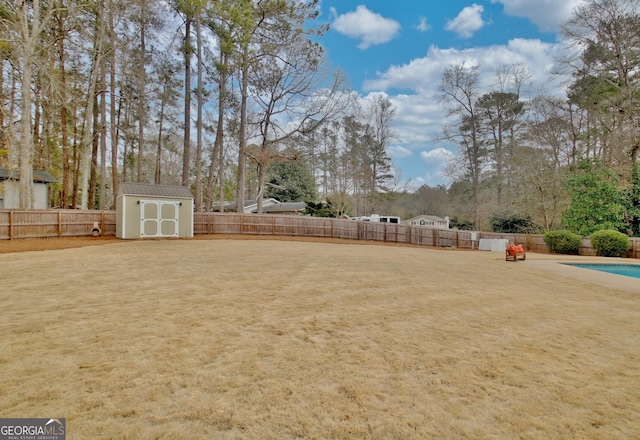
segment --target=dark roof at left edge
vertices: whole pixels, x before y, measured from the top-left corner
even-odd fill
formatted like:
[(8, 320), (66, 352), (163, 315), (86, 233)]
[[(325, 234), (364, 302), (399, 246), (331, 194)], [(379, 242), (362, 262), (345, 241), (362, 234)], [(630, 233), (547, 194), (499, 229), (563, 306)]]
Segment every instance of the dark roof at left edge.
[[(57, 179), (48, 172), (43, 170), (33, 170), (33, 181), (40, 183), (57, 183)], [(5, 167), (0, 167), (0, 180), (18, 180), (20, 176), (19, 170), (15, 170), (11, 171)]]

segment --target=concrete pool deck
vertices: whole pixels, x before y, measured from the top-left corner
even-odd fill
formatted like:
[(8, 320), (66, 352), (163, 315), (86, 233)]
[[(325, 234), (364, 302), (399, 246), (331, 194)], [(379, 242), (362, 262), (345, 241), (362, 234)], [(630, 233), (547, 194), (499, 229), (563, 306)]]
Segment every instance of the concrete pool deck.
[(640, 280), (632, 277), (608, 273), (595, 270), (571, 266), (565, 263), (602, 264), (616, 264), (635, 265), (640, 266), (640, 261), (631, 259), (588, 256), (551, 255), (543, 254), (527, 253), (527, 257), (526, 261), (519, 261), (515, 264), (525, 265), (529, 267), (552, 273), (556, 275), (583, 281), (609, 288), (632, 292), (636, 293), (640, 293)]

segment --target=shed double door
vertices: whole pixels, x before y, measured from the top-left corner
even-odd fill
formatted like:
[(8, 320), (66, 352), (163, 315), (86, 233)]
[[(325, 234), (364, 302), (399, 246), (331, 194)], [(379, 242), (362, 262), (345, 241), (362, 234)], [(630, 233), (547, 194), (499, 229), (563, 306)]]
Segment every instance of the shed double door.
[(141, 237), (178, 237), (179, 233), (179, 202), (167, 201), (140, 201), (140, 227)]

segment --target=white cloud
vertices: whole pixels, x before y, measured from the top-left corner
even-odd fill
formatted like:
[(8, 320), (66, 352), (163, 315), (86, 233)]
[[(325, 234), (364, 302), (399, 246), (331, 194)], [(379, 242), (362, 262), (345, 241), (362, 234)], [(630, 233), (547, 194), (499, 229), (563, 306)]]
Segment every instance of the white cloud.
[[(550, 81), (549, 73), (564, 47), (560, 44), (546, 43), (536, 39), (526, 39), (518, 38), (510, 41), (505, 45), (499, 45), (461, 49), (443, 49), (432, 45), (424, 57), (414, 59), (405, 64), (391, 66), (385, 71), (378, 72), (376, 78), (365, 82), (363, 88), (370, 93), (361, 98), (365, 101), (375, 94), (384, 93), (391, 101), (396, 109), (396, 115), (393, 124), (400, 136), (398, 144), (389, 151), (395, 162), (402, 165), (403, 172), (412, 177), (412, 183), (417, 183), (415, 176), (421, 176), (422, 182), (432, 186), (448, 181), (441, 173), (448, 159), (454, 154), (455, 147), (443, 144), (439, 139), (442, 135), (442, 127), (447, 123), (447, 116), (442, 104), (439, 100), (439, 86), (444, 70), (456, 64), (479, 67), (480, 79), (479, 83), (480, 93), (488, 92), (495, 83), (495, 75), (497, 70), (510, 65), (519, 64), (528, 70), (534, 87), (547, 86), (546, 92), (563, 96), (563, 87)], [(404, 93), (396, 93), (400, 89)]]
[(584, 0), (492, 0), (492, 3), (499, 3), (503, 5), (505, 14), (530, 19), (541, 31), (552, 32), (557, 31), (560, 25), (568, 20), (571, 16), (574, 9), (578, 6), (584, 3)]
[(449, 160), (452, 156), (450, 151), (444, 148), (439, 147), (428, 151), (423, 151), (420, 153), (420, 157), (427, 166), (431, 167), (438, 166), (445, 162)]
[(548, 75), (561, 49), (558, 45), (543, 42), (536, 39), (519, 39), (512, 39), (507, 45), (500, 45), (462, 49), (441, 49), (436, 46), (431, 46), (425, 57), (415, 59), (404, 65), (392, 65), (384, 72), (379, 72), (377, 78), (365, 82), (363, 86), (366, 91), (398, 89), (409, 90), (423, 97), (434, 97), (437, 93), (437, 88), (445, 69), (456, 64), (464, 64), (468, 66), (479, 66), (481, 75), (481, 86), (488, 88), (494, 78), (495, 71), (505, 65), (521, 64), (527, 67), (531, 74), (533, 82), (542, 84), (548, 82)]
[(402, 158), (411, 157), (413, 153), (412, 154), (412, 150), (401, 145), (393, 145), (387, 148), (387, 153), (393, 158)]
[(419, 22), (418, 26), (417, 24), (417, 29), (420, 31), (424, 32), (431, 29), (431, 26), (427, 23), (427, 19), (424, 17), (420, 17)]
[(373, 45), (386, 43), (392, 40), (398, 33), (400, 29), (400, 24), (396, 21), (382, 16), (369, 10), (366, 6), (360, 5), (354, 11), (341, 15), (337, 15), (335, 8), (331, 8), (331, 14), (335, 17), (332, 24), (332, 28), (338, 32), (351, 38), (360, 39), (359, 49), (365, 49)]
[(456, 18), (448, 22), (444, 29), (456, 32), (461, 38), (471, 38), (475, 32), (480, 29), (486, 24), (482, 18), (482, 13), (484, 10), (483, 6), (474, 3), (473, 5), (466, 7), (460, 12)]
[(430, 99), (427, 94), (413, 95), (403, 94), (389, 97), (396, 110), (396, 116), (394, 119), (394, 127), (400, 136), (400, 141), (403, 146), (411, 150), (422, 148), (426, 145), (434, 142), (435, 134), (441, 130), (441, 125), (443, 114), (441, 107), (436, 99)]
[(429, 150), (424, 150), (420, 152), (420, 173), (411, 178), (409, 186), (409, 190), (415, 190), (423, 185), (435, 186), (443, 184), (448, 184), (450, 180), (443, 172), (447, 165), (453, 156), (452, 152), (444, 148), (438, 147)]
[(443, 173), (447, 165), (452, 159), (454, 155), (450, 150), (440, 147), (429, 150), (419, 152), (422, 163), (424, 166), (424, 173), (415, 183), (419, 183), (426, 184), (430, 186), (436, 186), (446, 182), (450, 179)]

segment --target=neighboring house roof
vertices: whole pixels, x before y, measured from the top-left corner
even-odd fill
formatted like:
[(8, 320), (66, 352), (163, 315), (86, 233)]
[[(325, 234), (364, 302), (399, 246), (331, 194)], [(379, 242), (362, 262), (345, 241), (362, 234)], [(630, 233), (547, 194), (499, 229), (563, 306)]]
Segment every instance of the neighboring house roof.
[(122, 195), (134, 195), (173, 198), (185, 198), (194, 199), (188, 187), (182, 186), (136, 183), (120, 183), (119, 188), (119, 193)]
[(281, 203), (265, 207), (263, 205), (263, 213), (272, 213), (293, 212), (299, 212), (303, 211), (306, 207), (306, 202), (284, 202), (286, 203)]
[[(253, 213), (257, 212), (258, 205), (257, 200), (245, 200), (244, 208), (243, 213)], [(267, 198), (262, 201), (263, 212), (265, 212), (265, 208), (275, 205), (279, 205), (281, 202), (274, 198)]]
[(436, 222), (446, 222), (447, 220), (443, 218), (437, 216), (431, 215), (421, 215), (407, 220), (407, 224), (413, 221), (422, 220), (430, 220)]
[[(57, 179), (48, 172), (43, 170), (33, 170), (33, 181), (39, 183), (57, 183)], [(0, 180), (19, 180), (20, 176), (19, 170), (15, 170), (11, 171), (5, 167), (0, 167)]]
[[(272, 213), (277, 214), (277, 213), (300, 212), (306, 208), (306, 202), (281, 202), (274, 198), (268, 198), (263, 200), (262, 205), (262, 213)], [(258, 209), (257, 200), (252, 199), (250, 200), (245, 200), (243, 213), (257, 213)], [(236, 211), (236, 203), (235, 201), (225, 204), (225, 209)]]

